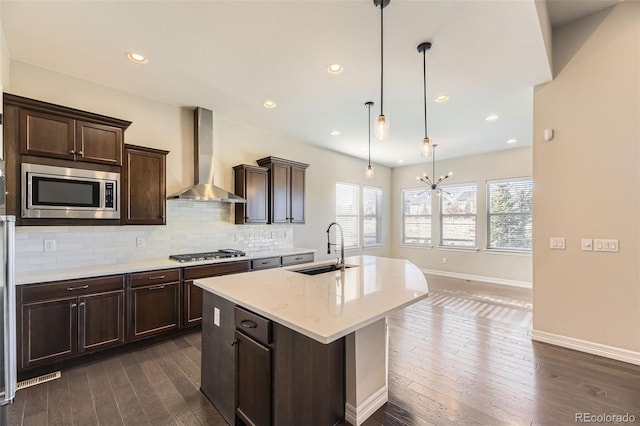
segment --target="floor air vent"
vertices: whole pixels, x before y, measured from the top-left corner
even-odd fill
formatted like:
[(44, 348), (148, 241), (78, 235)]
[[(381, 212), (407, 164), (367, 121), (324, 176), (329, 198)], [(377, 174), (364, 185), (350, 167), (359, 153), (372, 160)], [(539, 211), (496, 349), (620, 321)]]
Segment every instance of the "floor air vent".
[(57, 379), (61, 377), (61, 371), (56, 371), (58, 372), (51, 373), (30, 379), (22, 381), (17, 383), (17, 390), (25, 389), (26, 388), (43, 383)]

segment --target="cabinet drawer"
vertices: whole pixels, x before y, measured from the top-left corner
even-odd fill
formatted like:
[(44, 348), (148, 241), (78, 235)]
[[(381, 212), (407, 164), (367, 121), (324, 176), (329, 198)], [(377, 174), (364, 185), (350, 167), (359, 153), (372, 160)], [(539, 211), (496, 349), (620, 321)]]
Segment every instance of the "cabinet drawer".
[(189, 267), (184, 268), (184, 280), (192, 280), (196, 279), (244, 272), (249, 271), (249, 261), (238, 261), (221, 263), (208, 265)]
[(272, 326), (271, 321), (252, 312), (246, 310), (237, 306), (236, 305), (234, 315), (236, 328), (245, 334), (254, 338), (260, 342), (266, 344), (272, 343)]
[(179, 281), (180, 277), (180, 269), (170, 269), (168, 270), (161, 270), (141, 273), (131, 274), (131, 287), (135, 287), (158, 284)]
[(22, 303), (26, 303), (43, 300), (77, 296), (87, 294), (104, 292), (124, 289), (124, 275), (116, 275), (116, 276), (93, 278), (75, 280), (63, 281), (53, 283), (19, 286), (22, 293)]
[(290, 255), (282, 257), (282, 266), (286, 266), (290, 265), (313, 262), (314, 260), (314, 253), (303, 253), (305, 254)]
[(280, 267), (281, 263), (281, 257), (272, 257), (268, 258), (256, 259), (251, 261), (251, 269), (255, 270), (260, 269), (264, 269), (271, 268)]

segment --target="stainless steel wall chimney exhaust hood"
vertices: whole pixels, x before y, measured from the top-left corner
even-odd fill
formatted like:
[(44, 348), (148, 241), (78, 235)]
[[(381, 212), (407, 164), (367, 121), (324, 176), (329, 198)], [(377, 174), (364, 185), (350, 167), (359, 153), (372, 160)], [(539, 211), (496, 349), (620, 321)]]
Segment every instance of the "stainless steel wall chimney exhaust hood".
[(231, 203), (246, 203), (246, 200), (236, 195), (214, 185), (213, 162), (213, 111), (198, 107), (194, 111), (194, 135), (195, 147), (194, 152), (195, 156), (194, 163), (194, 179), (196, 184), (188, 188), (168, 197), (170, 199), (177, 199), (201, 201), (213, 201)]

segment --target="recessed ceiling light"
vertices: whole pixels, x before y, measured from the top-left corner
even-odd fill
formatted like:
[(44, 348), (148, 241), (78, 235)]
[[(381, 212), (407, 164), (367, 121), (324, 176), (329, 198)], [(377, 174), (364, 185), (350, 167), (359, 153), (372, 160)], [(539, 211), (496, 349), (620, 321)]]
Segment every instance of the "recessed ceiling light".
[(398, 162), (396, 163), (400, 164), (404, 163), (404, 160), (401, 159), (396, 161)]
[(272, 109), (276, 107), (276, 103), (270, 100), (266, 100), (263, 104), (264, 107), (270, 109)]
[(337, 130), (333, 130), (335, 131), (331, 131), (330, 134), (332, 136), (337, 136), (341, 134), (341, 132)]
[(143, 55), (139, 53), (135, 52), (129, 52), (127, 55), (128, 59), (132, 61), (133, 62), (141, 64), (147, 63), (147, 58)]
[(493, 122), (499, 119), (499, 116), (494, 114), (492, 115), (490, 115), (485, 118), (486, 121)]
[(509, 144), (514, 144), (518, 142), (518, 140), (514, 138), (510, 139), (505, 142)]
[(329, 65), (328, 65), (327, 69), (330, 74), (338, 74), (342, 72), (343, 70), (343, 66), (340, 64), (331, 64)]
[(449, 100), (449, 96), (447, 95), (441, 95), (435, 98), (435, 102), (440, 103), (445, 102)]

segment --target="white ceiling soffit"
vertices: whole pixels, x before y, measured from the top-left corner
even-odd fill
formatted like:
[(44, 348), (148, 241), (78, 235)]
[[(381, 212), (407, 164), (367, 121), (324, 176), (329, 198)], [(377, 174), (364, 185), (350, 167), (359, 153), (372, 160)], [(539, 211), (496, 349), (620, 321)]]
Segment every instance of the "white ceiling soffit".
[[(262, 128), (357, 157), (367, 158), (367, 101), (375, 101), (372, 116), (379, 114), (380, 80), (380, 13), (370, 0), (334, 1), (230, 1), (2, 1), (2, 23), (12, 60), (21, 61), (180, 106), (212, 108), (216, 116)], [(423, 136), (422, 56), (415, 48), (421, 41), (433, 41), (433, 48), (427, 53), (429, 136), (438, 147), (438, 158), (461, 156), (531, 144), (533, 87), (552, 78), (535, 0), (503, 1), (476, 0), (462, 1), (413, 1), (393, 0), (385, 10), (385, 114), (390, 120), (390, 140), (372, 143), (372, 161), (391, 166), (423, 162), (418, 153)], [(148, 55), (148, 64), (138, 66), (125, 58), (131, 49)], [(342, 63), (345, 71), (337, 75), (328, 75), (327, 64)], [(275, 101), (278, 107), (269, 111), (262, 106), (266, 98)], [(445, 93), (451, 97), (447, 103), (434, 103), (434, 97)], [(484, 120), (489, 114), (498, 114), (500, 120), (491, 123)], [(519, 143), (507, 146), (506, 141), (515, 138)], [(330, 136), (332, 130), (341, 131), (340, 136)]]
[(624, 0), (547, 0), (551, 24), (553, 27), (557, 27), (614, 5), (623, 1)]

